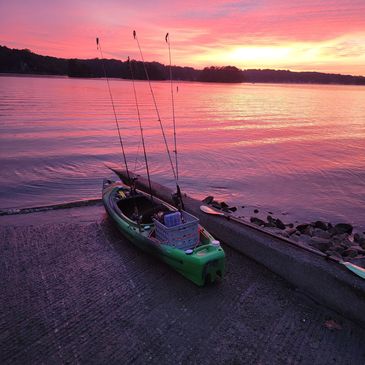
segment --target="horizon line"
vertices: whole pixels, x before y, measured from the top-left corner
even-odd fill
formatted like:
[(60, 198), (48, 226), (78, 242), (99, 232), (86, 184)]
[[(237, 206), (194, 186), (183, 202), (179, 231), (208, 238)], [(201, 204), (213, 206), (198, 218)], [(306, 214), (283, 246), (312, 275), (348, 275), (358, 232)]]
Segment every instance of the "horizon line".
[[(242, 69), (236, 66), (229, 65), (221, 66), (217, 66), (213, 65), (205, 66), (202, 69), (191, 66), (172, 65), (172, 67), (192, 68), (197, 71), (202, 71), (206, 68), (213, 67), (221, 68), (228, 67), (234, 67), (243, 72), (248, 71), (254, 70), (261, 71), (269, 70), (267, 71), (286, 71), (294, 73), (314, 73), (331, 75), (335, 75), (356, 77), (360, 77), (365, 78), (365, 75), (358, 75), (337, 73), (316, 71), (312, 70), (302, 70), (300, 71), (288, 69), (289, 68), (283, 69), (257, 68), (250, 68)], [(51, 56), (52, 55), (37, 53), (33, 52), (30, 48), (11, 48), (5, 45), (0, 45), (0, 47), (4, 47), (11, 50), (22, 51), (28, 51), (36, 55), (44, 57), (50, 57), (58, 59), (69, 60), (73, 59), (78, 60), (83, 60), (85, 61), (90, 60), (101, 59), (99, 57), (89, 58), (83, 58), (71, 57), (71, 58)], [(117, 58), (104, 58), (102, 59), (109, 60), (114, 60), (122, 62), (128, 62)], [(147, 63), (157, 63), (167, 67), (166, 65), (158, 61), (144, 61)], [(139, 60), (131, 59), (138, 62), (144, 62)]]

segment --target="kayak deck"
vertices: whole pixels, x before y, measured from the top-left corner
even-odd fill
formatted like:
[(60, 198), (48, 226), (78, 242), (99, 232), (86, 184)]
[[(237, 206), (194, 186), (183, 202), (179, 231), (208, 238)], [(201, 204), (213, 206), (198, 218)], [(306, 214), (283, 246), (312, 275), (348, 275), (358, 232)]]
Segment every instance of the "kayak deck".
[[(219, 242), (214, 239), (205, 229), (198, 224), (198, 219), (184, 211), (179, 212), (176, 208), (157, 198), (148, 195), (140, 191), (132, 190), (120, 182), (113, 182), (107, 179), (103, 185), (103, 200), (106, 210), (121, 232), (125, 236), (135, 245), (145, 251), (152, 254), (168, 264), (176, 270), (199, 286), (203, 285), (207, 282), (213, 282), (223, 277), (224, 273), (224, 252)], [(174, 220), (181, 215), (181, 221), (169, 227), (165, 226), (166, 218)]]

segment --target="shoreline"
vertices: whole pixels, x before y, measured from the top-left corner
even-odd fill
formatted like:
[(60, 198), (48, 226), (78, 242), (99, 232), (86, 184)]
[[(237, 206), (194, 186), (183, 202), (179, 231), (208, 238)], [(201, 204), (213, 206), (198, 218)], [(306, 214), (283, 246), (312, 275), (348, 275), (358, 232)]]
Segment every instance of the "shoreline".
[[(233, 82), (213, 82), (193, 80), (182, 80), (174, 79), (174, 84), (193, 83), (210, 84), (233, 85), (291, 85), (310, 86), (338, 86), (361, 87), (365, 87), (365, 84), (345, 83), (326, 83), (304, 82), (286, 82), (282, 81), (278, 82), (272, 81), (257, 81), (253, 82), (249, 81)], [(26, 77), (33, 78), (51, 78), (85, 80), (103, 80), (103, 77), (81, 77), (69, 76), (65, 74), (60, 75), (54, 74), (48, 74), (14, 73), (8, 72), (10, 73), (0, 73), (0, 77), (15, 77), (26, 78)], [(118, 81), (132, 81), (132, 79), (119, 77), (109, 77), (109, 80)], [(155, 83), (170, 83), (170, 80), (151, 80)], [(147, 80), (135, 80), (135, 82), (147, 82)], [(354, 76), (357, 77), (365, 77), (365, 76)]]
[(96, 205), (102, 202), (102, 198), (94, 198), (90, 199), (82, 199), (80, 200), (61, 203), (46, 205), (35, 206), (31, 207), (17, 208), (10, 208), (0, 209), (0, 216), (9, 216), (21, 214), (25, 214), (39, 212), (50, 211), (54, 210), (72, 208), (79, 207)]
[[(291, 240), (325, 255), (327, 257), (341, 261), (347, 261), (359, 266), (365, 268), (365, 231), (360, 227), (355, 227), (346, 222), (333, 223), (325, 220), (315, 220), (311, 219), (306, 221), (290, 221), (287, 214), (280, 218), (273, 212), (247, 206), (234, 206), (230, 207), (224, 202), (215, 201), (213, 196), (209, 196), (201, 201), (216, 210), (228, 215), (246, 224), (252, 224), (269, 233)], [(246, 214), (243, 217), (242, 213)]]

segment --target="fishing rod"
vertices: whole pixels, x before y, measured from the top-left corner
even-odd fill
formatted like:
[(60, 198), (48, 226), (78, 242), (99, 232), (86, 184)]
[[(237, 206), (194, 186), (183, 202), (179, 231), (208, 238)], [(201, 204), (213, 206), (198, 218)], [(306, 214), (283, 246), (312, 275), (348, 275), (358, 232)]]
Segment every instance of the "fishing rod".
[(143, 149), (147, 175), (150, 192), (151, 199), (153, 202), (153, 197), (151, 183), (149, 169), (148, 161), (146, 151), (144, 136), (142, 124), (140, 114), (137, 95), (135, 85), (134, 74), (132, 64), (132, 60), (131, 62), (129, 56), (127, 60), (128, 63), (132, 79), (132, 83), (133, 87), (134, 95), (136, 106), (139, 124), (140, 130)]
[(179, 178), (178, 169), (178, 164), (177, 147), (176, 128), (175, 111), (174, 94), (173, 89), (172, 72), (171, 51), (169, 33), (167, 33), (165, 37), (165, 40), (168, 46), (169, 56), (169, 64), (170, 84), (171, 97), (172, 107), (173, 127), (174, 143), (174, 149), (175, 157), (176, 177), (177, 182)]
[(171, 51), (169, 33), (167, 33), (165, 37), (165, 40), (168, 46), (169, 54), (169, 63), (170, 85), (171, 95), (172, 109), (173, 123), (174, 145), (175, 160), (176, 174), (176, 187), (177, 191), (175, 196), (176, 198), (176, 202), (179, 208), (184, 209), (184, 203), (183, 203), (181, 191), (178, 182), (179, 177), (178, 170), (178, 162), (177, 145), (177, 141), (175, 111), (174, 94), (173, 89), (172, 72)]
[(143, 66), (145, 73), (149, 86), (152, 97), (154, 103), (155, 109), (160, 126), (165, 145), (169, 160), (173, 174), (177, 189), (177, 193), (178, 201), (177, 200), (179, 210), (184, 209), (184, 206), (181, 197), (181, 193), (180, 188), (178, 184), (177, 177), (171, 156), (167, 141), (162, 122), (160, 116), (155, 97), (152, 87), (148, 72), (146, 66), (141, 48), (137, 36), (135, 29), (133, 32), (133, 36), (137, 43), (142, 61)]
[(152, 87), (148, 72), (145, 63), (141, 48), (137, 37), (136, 31), (134, 29), (133, 34), (133, 36), (137, 43), (142, 61), (142, 62), (147, 80), (148, 81), (150, 90), (154, 104), (156, 113), (163, 137), (166, 149), (169, 159), (174, 178), (176, 182), (176, 175), (171, 156), (163, 126), (160, 116), (155, 97)]
[(106, 79), (109, 93), (113, 111), (116, 125), (118, 131), (119, 139), (121, 147), (125, 165), (128, 178), (129, 182), (131, 182), (128, 166), (121, 134), (117, 117), (113, 98), (110, 86), (109, 79), (107, 76), (106, 70), (104, 62), (104, 59), (100, 42), (99, 38), (97, 36), (96, 40), (97, 50), (99, 50), (100, 51), (101, 61), (103, 71), (105, 79)]

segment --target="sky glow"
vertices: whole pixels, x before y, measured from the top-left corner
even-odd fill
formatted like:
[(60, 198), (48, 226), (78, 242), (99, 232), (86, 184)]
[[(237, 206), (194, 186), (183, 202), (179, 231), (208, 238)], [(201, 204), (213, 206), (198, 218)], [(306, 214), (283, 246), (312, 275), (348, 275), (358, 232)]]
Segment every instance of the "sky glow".
[(169, 31), (173, 55), (173, 64), (196, 67), (232, 65), (241, 68), (266, 68), (329, 72), (358, 75), (365, 75), (365, 0), (300, 0), (286, 1), (282, 0), (230, 1), (215, 0), (193, 1), (151, 1), (97, 0), (51, 1), (46, 0), (12, 1), (0, 0), (0, 44), (13, 48), (28, 48), (37, 53), (59, 57), (94, 58), (98, 56), (95, 45), (95, 37), (100, 36), (105, 57), (125, 60), (128, 56), (139, 59), (137, 46), (131, 34), (135, 28), (146, 60), (168, 63), (168, 56), (164, 36)]

